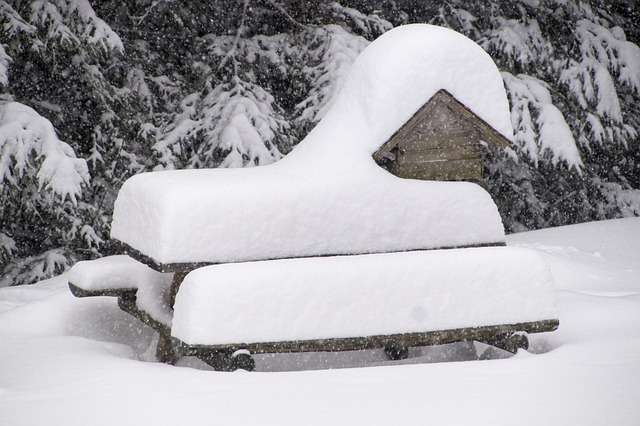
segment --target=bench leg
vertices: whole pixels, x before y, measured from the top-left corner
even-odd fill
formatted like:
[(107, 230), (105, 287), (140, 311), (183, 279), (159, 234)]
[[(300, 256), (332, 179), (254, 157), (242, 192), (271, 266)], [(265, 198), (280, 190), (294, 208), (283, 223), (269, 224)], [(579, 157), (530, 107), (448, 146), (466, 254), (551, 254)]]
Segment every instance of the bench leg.
[(255, 371), (255, 361), (247, 351), (241, 350), (237, 351), (229, 350), (220, 350), (205, 353), (197, 354), (197, 357), (217, 371), (225, 371), (229, 372), (241, 369), (248, 371)]
[(391, 344), (384, 347), (384, 352), (388, 359), (395, 361), (407, 359), (408, 357), (409, 348), (402, 345)]
[(171, 285), (170, 294), (170, 307), (173, 309), (177, 293), (182, 282), (186, 276), (191, 270), (187, 269), (183, 270), (179, 270), (175, 271), (173, 277)]
[(522, 349), (527, 350), (529, 345), (527, 333), (516, 332), (512, 333), (503, 333), (495, 335), (493, 339), (483, 339), (478, 341), (490, 345), (514, 354), (517, 353), (518, 349)]
[(167, 332), (159, 331), (159, 338), (156, 350), (156, 357), (157, 361), (166, 363), (174, 366), (180, 357), (175, 348), (173, 344), (171, 336)]

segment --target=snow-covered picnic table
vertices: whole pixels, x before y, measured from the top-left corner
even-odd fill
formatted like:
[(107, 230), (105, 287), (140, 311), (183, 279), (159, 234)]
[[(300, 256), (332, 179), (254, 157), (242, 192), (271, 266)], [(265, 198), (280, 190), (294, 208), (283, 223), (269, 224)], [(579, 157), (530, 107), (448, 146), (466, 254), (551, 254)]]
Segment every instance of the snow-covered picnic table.
[[(75, 295), (118, 294), (123, 309), (156, 327), (164, 337), (161, 353), (197, 355), (222, 370), (230, 367), (230, 354), (249, 348), (252, 352), (347, 349), (362, 347), (386, 347), (394, 357), (403, 356), (406, 345), (435, 344), (458, 340), (482, 340), (512, 351), (527, 344), (518, 332), (550, 331), (558, 326), (551, 279), (543, 260), (530, 252), (504, 247), (505, 236), (500, 216), (489, 194), (480, 186), (466, 182), (439, 182), (399, 179), (378, 166), (371, 155), (437, 91), (444, 89), (504, 136), (511, 139), (509, 107), (500, 74), (490, 57), (471, 40), (450, 30), (428, 25), (412, 25), (391, 30), (369, 46), (360, 56), (329, 113), (293, 151), (277, 164), (247, 169), (188, 170), (147, 173), (129, 178), (119, 193), (114, 212), (112, 236), (130, 257), (107, 258), (74, 266), (69, 280)], [(172, 290), (168, 283), (173, 272)]]

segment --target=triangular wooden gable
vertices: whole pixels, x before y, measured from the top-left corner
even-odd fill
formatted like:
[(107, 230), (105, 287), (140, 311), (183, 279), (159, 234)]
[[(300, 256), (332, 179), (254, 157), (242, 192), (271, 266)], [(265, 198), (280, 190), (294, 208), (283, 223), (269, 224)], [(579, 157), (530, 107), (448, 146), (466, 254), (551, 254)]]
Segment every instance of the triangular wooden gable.
[(482, 164), (481, 141), (492, 147), (507, 148), (511, 143), (487, 123), (466, 107), (445, 90), (440, 90), (403, 125), (394, 135), (373, 154), (374, 160), (383, 167), (399, 177), (435, 180), (478, 180), (482, 178)]

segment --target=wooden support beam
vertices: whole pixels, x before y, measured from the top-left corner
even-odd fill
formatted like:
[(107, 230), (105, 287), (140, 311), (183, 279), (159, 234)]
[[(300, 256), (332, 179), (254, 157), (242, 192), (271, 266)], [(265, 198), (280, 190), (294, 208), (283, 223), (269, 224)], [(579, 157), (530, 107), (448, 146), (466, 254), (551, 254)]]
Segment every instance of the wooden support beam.
[(413, 347), (437, 345), (466, 341), (477, 341), (489, 344), (498, 343), (511, 336), (518, 333), (531, 333), (548, 332), (556, 330), (559, 325), (559, 320), (543, 320), (545, 321), (446, 330), (426, 332), (360, 337), (271, 342), (246, 343), (215, 345), (195, 345), (181, 344), (181, 351), (184, 355), (203, 356), (221, 351), (229, 351), (246, 350), (253, 354), (278, 353), (348, 351), (394, 347)]

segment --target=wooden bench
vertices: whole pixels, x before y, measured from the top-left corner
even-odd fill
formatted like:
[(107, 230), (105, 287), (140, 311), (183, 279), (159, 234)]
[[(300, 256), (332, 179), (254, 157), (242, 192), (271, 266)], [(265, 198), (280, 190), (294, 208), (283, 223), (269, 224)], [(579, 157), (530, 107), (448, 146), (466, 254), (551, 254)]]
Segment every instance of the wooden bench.
[[(158, 332), (160, 336), (156, 356), (159, 361), (173, 364), (182, 356), (195, 356), (219, 371), (232, 371), (238, 368), (252, 370), (255, 365), (251, 355), (274, 353), (345, 351), (382, 349), (390, 360), (406, 359), (410, 347), (438, 345), (466, 341), (478, 341), (513, 353), (528, 346), (527, 334), (553, 331), (560, 325), (551, 308), (543, 311), (545, 316), (534, 320), (509, 323), (485, 323), (478, 326), (449, 328), (424, 326), (424, 330), (395, 333), (373, 333), (343, 337), (303, 338), (318, 332), (311, 327), (296, 338), (253, 340), (240, 333), (239, 337), (216, 343), (204, 342), (207, 337), (191, 337), (189, 330), (181, 326), (177, 338), (173, 332), (175, 317), (172, 306), (172, 288), (176, 288), (175, 280), (170, 284), (171, 273), (161, 273), (127, 256), (116, 256), (77, 264), (70, 273), (69, 284), (72, 293), (77, 297), (108, 296), (117, 297), (119, 307)], [(521, 295), (504, 298), (502, 294), (507, 287), (514, 292), (528, 291), (533, 299), (547, 301), (553, 297), (550, 279), (536, 262), (536, 255), (506, 247), (495, 247), (424, 252), (414, 252), (340, 257), (340, 262), (347, 265), (347, 278), (340, 282), (341, 276), (328, 275), (333, 283), (327, 294), (336, 295), (335, 305), (357, 303), (357, 299), (340, 294), (340, 288), (346, 288), (363, 264), (386, 262), (385, 270), (395, 267), (407, 274), (408, 263), (410, 276), (422, 273), (438, 279), (438, 264), (445, 259), (449, 268), (451, 261), (466, 265), (476, 271), (484, 268), (484, 279), (467, 285), (471, 290), (451, 288), (448, 292), (426, 280), (425, 289), (417, 293), (430, 296), (432, 304), (450, 303), (448, 311), (477, 310), (472, 316), (486, 316), (489, 308), (475, 307), (469, 300), (490, 304), (503, 303), (526, 311), (533, 308)], [(252, 272), (242, 273), (246, 268), (264, 268), (265, 273), (269, 272), (269, 261), (229, 265), (237, 282), (222, 276), (226, 283), (214, 287), (217, 270), (215, 266), (198, 270), (199, 276), (187, 277), (186, 284), (189, 297), (206, 300), (211, 311), (221, 312), (222, 317), (241, 311), (250, 318), (259, 316), (238, 302), (238, 298), (223, 294), (219, 289), (249, 281)], [(283, 329), (290, 322), (317, 322), (319, 317), (328, 319), (331, 315), (343, 315), (336, 320), (349, 332), (349, 324), (359, 321), (349, 316), (349, 311), (326, 311), (309, 309), (303, 314), (297, 314), (270, 325), (276, 329)], [(281, 266), (303, 262), (313, 267), (293, 268), (296, 280), (304, 281), (306, 271), (314, 275), (313, 265), (318, 264), (317, 268), (327, 269), (336, 258), (319, 258), (277, 260)], [(182, 311), (178, 313), (191, 323), (208, 325), (210, 329), (224, 328), (219, 319)], [(371, 306), (364, 306), (360, 320), (367, 322), (379, 315), (387, 315), (380, 308), (384, 295), (389, 289), (385, 288)], [(480, 255), (488, 251), (504, 255), (504, 259), (510, 266), (482, 265)], [(524, 255), (516, 272), (533, 274), (539, 278), (520, 280), (520, 284), (510, 285), (514, 277), (514, 263)], [(385, 286), (393, 286), (396, 291), (404, 291), (414, 285), (390, 282)], [(357, 279), (360, 288), (344, 292), (358, 294), (370, 284)], [(290, 285), (275, 289), (285, 298), (292, 291)], [(502, 271), (507, 274), (488, 283), (486, 277)], [(474, 274), (461, 271), (457, 281), (464, 281)], [(469, 299), (458, 302), (445, 300), (461, 294)], [(414, 266), (423, 259), (434, 259), (429, 266)], [(189, 310), (189, 302), (181, 303), (179, 299), (176, 309)], [(148, 295), (150, 286), (158, 286), (152, 298)], [(253, 321), (246, 321), (244, 329), (252, 328)], [(479, 285), (493, 285), (492, 289), (482, 289)], [(252, 292), (238, 289), (249, 298)], [(391, 312), (402, 311), (401, 304)], [(276, 281), (278, 274), (268, 273)], [(139, 295), (148, 298), (142, 304)], [(372, 276), (368, 271), (363, 271), (363, 276)], [(255, 294), (254, 299), (260, 300), (261, 294)]]

